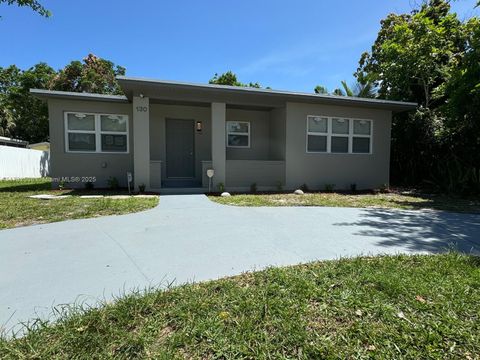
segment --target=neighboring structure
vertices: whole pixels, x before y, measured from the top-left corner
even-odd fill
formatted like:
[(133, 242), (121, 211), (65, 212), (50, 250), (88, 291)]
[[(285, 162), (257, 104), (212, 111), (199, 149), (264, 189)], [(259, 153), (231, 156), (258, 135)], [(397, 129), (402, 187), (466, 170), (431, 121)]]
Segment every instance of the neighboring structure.
[(150, 190), (158, 190), (171, 187), (208, 188), (207, 169), (214, 169), (213, 183), (216, 190), (222, 186), (231, 191), (246, 191), (255, 182), (259, 190), (278, 189), (294, 189), (306, 183), (310, 189), (323, 189), (326, 184), (334, 184), (337, 189), (346, 189), (355, 183), (358, 189), (374, 188), (389, 183), (390, 135), (392, 113), (414, 109), (417, 104), (391, 101), (214, 85), (203, 85), (125, 77), (117, 77), (125, 95), (118, 96), (31, 89), (33, 94), (48, 101), (50, 125), (51, 163), (51, 176), (56, 179), (75, 179), (76, 187), (84, 179), (95, 177), (97, 187), (107, 186), (109, 177), (116, 177), (122, 185), (126, 185), (126, 173), (132, 171), (136, 188), (143, 183)]
[(30, 144), (29, 143), (28, 148), (36, 150), (45, 151), (49, 152), (50, 150), (50, 143), (48, 142), (42, 142), (38, 143)]
[(6, 146), (22, 148), (27, 148), (28, 146), (28, 141), (6, 137), (0, 136), (0, 146)]

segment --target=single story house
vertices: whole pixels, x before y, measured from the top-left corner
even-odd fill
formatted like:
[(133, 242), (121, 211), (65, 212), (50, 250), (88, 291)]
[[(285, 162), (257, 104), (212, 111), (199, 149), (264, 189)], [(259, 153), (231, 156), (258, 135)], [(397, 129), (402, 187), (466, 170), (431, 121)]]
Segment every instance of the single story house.
[(202, 191), (208, 188), (207, 170), (213, 169), (213, 190), (224, 188), (231, 191), (247, 191), (253, 183), (260, 190), (295, 189), (305, 184), (311, 189), (323, 189), (326, 184), (334, 185), (336, 189), (348, 189), (352, 183), (359, 189), (372, 189), (389, 183), (390, 137), (392, 113), (413, 110), (417, 104), (393, 101), (205, 84), (196, 84), (120, 76), (118, 81), (125, 95), (106, 95), (32, 89), (30, 93), (48, 101), (50, 132), (51, 174), (55, 181), (65, 180), (72, 186), (83, 187), (82, 182), (93, 180), (97, 188), (107, 186), (110, 177), (115, 177), (122, 186), (127, 186), (127, 172), (132, 174), (135, 188), (142, 184), (151, 191), (167, 191), (170, 187)]

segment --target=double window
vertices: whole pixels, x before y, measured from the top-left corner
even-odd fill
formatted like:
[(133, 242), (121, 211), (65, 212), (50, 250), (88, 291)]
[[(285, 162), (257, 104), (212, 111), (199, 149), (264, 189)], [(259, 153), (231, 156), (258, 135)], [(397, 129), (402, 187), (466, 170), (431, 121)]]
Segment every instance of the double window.
[(128, 153), (128, 115), (104, 114), (99, 114), (71, 112), (65, 114), (65, 136), (66, 152), (73, 152), (111, 153)]
[(226, 122), (227, 132), (227, 147), (246, 148), (250, 148), (250, 122), (228, 121)]
[(347, 153), (370, 154), (372, 151), (372, 120), (354, 119), (339, 117), (307, 116), (307, 152), (312, 153)]

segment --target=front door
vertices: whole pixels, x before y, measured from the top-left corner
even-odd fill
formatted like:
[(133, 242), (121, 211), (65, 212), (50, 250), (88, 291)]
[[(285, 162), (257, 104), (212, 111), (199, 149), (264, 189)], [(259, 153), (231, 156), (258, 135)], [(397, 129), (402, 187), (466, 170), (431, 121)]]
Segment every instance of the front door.
[(166, 172), (167, 178), (192, 178), (195, 176), (194, 165), (194, 120), (172, 119), (166, 119)]

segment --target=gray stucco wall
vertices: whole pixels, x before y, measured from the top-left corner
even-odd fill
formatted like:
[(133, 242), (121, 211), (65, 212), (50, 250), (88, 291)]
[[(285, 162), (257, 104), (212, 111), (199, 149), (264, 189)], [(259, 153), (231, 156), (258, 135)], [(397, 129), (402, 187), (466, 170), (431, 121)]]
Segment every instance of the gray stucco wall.
[(195, 177), (200, 183), (202, 180), (202, 161), (211, 160), (211, 107), (152, 104), (151, 102), (150, 107), (150, 160), (162, 160), (162, 170), (161, 168), (162, 179), (165, 179), (168, 174), (166, 174), (166, 146), (165, 129), (166, 119), (186, 119), (194, 121), (202, 121), (202, 127), (203, 129), (201, 133), (195, 131)]
[[(133, 126), (132, 105), (128, 104), (104, 102), (79, 100), (60, 100), (52, 99), (48, 101), (49, 114), (50, 146), (50, 152), (51, 166), (50, 171), (52, 178), (60, 178), (64, 177), (73, 178), (80, 177), (80, 182), (71, 182), (66, 186), (78, 188), (84, 188), (81, 177), (96, 177), (95, 187), (108, 187), (107, 181), (109, 177), (117, 177), (121, 186), (127, 186), (126, 175), (127, 171), (133, 171)], [(65, 136), (64, 113), (69, 111), (78, 112), (82, 112), (116, 114), (124, 114), (129, 116), (129, 154), (76, 153), (67, 153), (65, 149)], [(105, 168), (102, 167), (102, 163), (106, 164)]]
[(270, 111), (269, 128), (270, 128), (269, 147), (269, 158), (272, 160), (285, 160), (286, 138), (286, 108), (276, 108)]
[[(378, 187), (383, 184), (389, 184), (390, 135), (391, 125), (391, 111), (363, 108), (291, 103), (287, 103), (286, 114), (286, 188), (293, 189), (305, 183), (312, 189), (324, 189), (325, 184), (335, 184), (335, 189), (348, 189), (354, 182), (358, 189), (369, 189)], [(306, 153), (306, 120), (308, 115), (333, 116), (367, 119), (373, 119), (372, 154), (334, 154)]]

